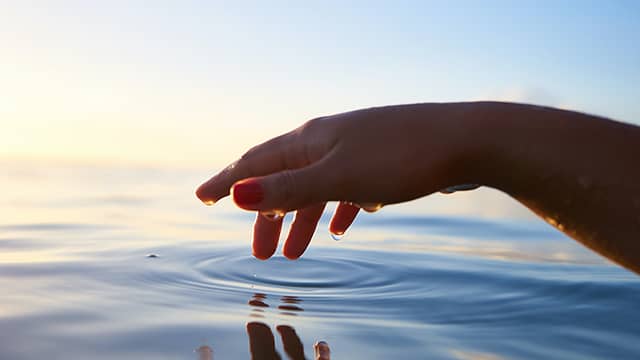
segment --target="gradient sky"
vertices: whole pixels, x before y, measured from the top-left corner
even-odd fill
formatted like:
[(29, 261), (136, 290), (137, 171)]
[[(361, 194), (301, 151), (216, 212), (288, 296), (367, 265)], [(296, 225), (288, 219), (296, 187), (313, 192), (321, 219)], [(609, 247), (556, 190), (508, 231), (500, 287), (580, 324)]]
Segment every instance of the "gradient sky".
[(490, 99), (532, 102), (594, 113), (640, 124), (640, 1), (458, 1), (452, 2), (406, 1), (278, 2), (146, 1), (0, 1), (0, 158), (27, 157), (183, 165), (219, 166), (235, 159), (243, 150), (315, 117), (362, 107), (396, 103)]

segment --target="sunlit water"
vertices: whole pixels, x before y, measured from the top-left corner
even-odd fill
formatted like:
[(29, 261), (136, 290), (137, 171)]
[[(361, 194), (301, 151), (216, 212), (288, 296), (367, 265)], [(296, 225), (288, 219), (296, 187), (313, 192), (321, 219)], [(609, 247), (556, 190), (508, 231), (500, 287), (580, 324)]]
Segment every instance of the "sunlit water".
[(334, 359), (632, 359), (640, 357), (640, 278), (598, 257), (534, 217), (508, 216), (521, 210), (486, 211), (512, 203), (490, 190), (476, 190), (476, 194), (437, 195), (413, 205), (387, 207), (373, 214), (361, 213), (352, 229), (337, 243), (328, 235), (326, 217), (303, 259), (291, 262), (278, 255), (265, 262), (250, 257), (250, 232), (253, 214), (238, 211), (225, 200), (209, 208), (195, 201), (192, 190), (208, 173), (182, 170), (102, 166), (21, 165), (6, 163), (0, 181), (2, 187), (0, 235), (0, 359), (199, 359), (242, 359), (278, 353), (287, 359), (285, 345), (293, 358), (300, 358), (300, 347), (311, 359), (316, 341), (328, 342)]

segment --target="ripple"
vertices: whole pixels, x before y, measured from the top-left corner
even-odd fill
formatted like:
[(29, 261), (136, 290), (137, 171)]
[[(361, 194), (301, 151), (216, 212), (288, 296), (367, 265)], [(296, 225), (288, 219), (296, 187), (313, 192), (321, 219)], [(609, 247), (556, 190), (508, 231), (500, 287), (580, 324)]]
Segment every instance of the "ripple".
[[(267, 261), (257, 260), (243, 250), (213, 254), (203, 257), (190, 256), (177, 258), (183, 262), (171, 263), (165, 262), (163, 266), (154, 266), (151, 273), (146, 273), (145, 281), (167, 286), (172, 286), (199, 291), (209, 292), (214, 291), (232, 293), (244, 293), (249, 296), (257, 292), (272, 293), (283, 295), (303, 295), (307, 298), (348, 297), (364, 296), (371, 297), (402, 286), (402, 279), (397, 268), (392, 271), (390, 264), (385, 264), (365, 258), (339, 257), (329, 255), (311, 256), (295, 261), (288, 260), (283, 257), (277, 256)], [(165, 256), (163, 260), (169, 260), (170, 256)]]
[[(516, 266), (508, 262), (438, 255), (349, 250), (315, 249), (296, 262), (277, 256), (267, 261), (261, 261), (252, 257), (243, 249), (191, 254), (163, 249), (163, 257), (143, 262), (148, 271), (143, 271), (145, 283), (161, 287), (163, 296), (173, 294), (207, 309), (223, 309), (227, 312), (243, 313), (249, 306), (253, 316), (276, 312), (287, 315), (356, 321), (379, 320), (415, 324), (515, 326), (523, 321), (564, 326), (583, 317), (582, 311), (574, 303), (598, 313), (611, 313), (614, 308), (630, 308), (640, 292), (636, 281), (613, 281), (603, 268), (544, 264)], [(597, 270), (607, 278), (608, 282), (581, 279), (571, 272), (595, 274)]]
[[(256, 290), (264, 289), (281, 293), (299, 292), (321, 294), (336, 294), (347, 290), (351, 293), (355, 290), (363, 291), (391, 283), (395, 279), (371, 275), (383, 273), (385, 266), (368, 261), (340, 258), (317, 257), (302, 259), (297, 262), (293, 262), (281, 257), (276, 257), (266, 262), (257, 262), (248, 256), (230, 256), (206, 260), (196, 264), (195, 268), (209, 281), (215, 282), (221, 280), (253, 284)], [(245, 271), (251, 268), (251, 272)]]

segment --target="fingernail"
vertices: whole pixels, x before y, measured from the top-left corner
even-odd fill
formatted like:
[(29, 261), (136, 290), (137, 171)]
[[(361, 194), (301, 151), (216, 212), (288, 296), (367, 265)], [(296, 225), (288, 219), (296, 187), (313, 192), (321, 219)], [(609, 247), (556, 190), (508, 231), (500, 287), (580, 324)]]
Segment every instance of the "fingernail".
[(233, 197), (234, 202), (241, 207), (246, 206), (256, 205), (262, 201), (264, 197), (264, 193), (262, 187), (258, 182), (249, 180), (244, 182), (238, 183), (235, 184), (232, 189)]

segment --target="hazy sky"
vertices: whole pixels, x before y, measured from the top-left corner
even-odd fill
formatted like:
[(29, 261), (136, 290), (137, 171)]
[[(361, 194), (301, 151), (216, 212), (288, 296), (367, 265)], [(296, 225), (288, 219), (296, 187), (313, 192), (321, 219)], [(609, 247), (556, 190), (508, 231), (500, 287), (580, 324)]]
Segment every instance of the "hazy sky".
[(464, 1), (440, 2), (418, 1), (265, 2), (161, 1), (0, 1), (0, 157), (40, 157), (195, 165), (202, 161), (212, 168), (232, 160), (248, 147), (296, 126), (309, 118), (364, 107), (395, 103), (461, 100), (494, 99), (533, 102), (596, 113), (625, 121), (640, 123), (640, 1)]

